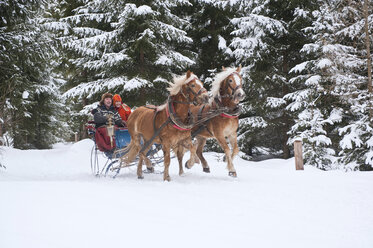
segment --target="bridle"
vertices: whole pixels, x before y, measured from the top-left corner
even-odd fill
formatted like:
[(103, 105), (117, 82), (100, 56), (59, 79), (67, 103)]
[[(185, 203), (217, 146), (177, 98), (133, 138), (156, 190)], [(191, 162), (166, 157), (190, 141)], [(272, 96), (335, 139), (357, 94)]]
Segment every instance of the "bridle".
[(233, 88), (230, 81), (228, 81), (229, 77), (232, 75), (237, 75), (240, 79), (242, 82), (242, 78), (241, 76), (238, 72), (234, 72), (230, 74), (225, 80), (226, 81), (225, 92), (227, 92), (229, 87), (231, 90), (231, 94), (226, 94), (219, 96), (222, 98), (226, 98), (233, 99), (235, 94), (237, 90), (241, 88), (242, 90), (242, 84), (237, 84), (235, 88)]
[[(231, 82), (227, 81), (230, 76), (233, 75), (237, 75), (240, 79), (242, 82), (242, 78), (241, 75), (237, 72), (233, 72), (225, 79), (226, 83), (225, 89), (226, 93), (229, 87), (231, 90), (231, 94), (226, 94), (219, 96), (221, 97), (217, 96), (214, 97), (214, 101), (218, 108), (223, 108), (225, 107), (220, 98), (228, 98), (231, 100), (233, 99), (235, 94), (238, 89), (242, 88), (242, 84), (236, 85), (236, 87), (234, 88), (232, 87)], [(229, 111), (229, 113), (225, 112), (222, 113), (221, 116), (231, 118), (237, 118), (239, 115), (241, 110), (240, 109), (238, 106), (238, 105), (235, 106), (237, 107)]]
[[(185, 94), (183, 88), (181, 89), (181, 93), (187, 100), (186, 102), (182, 101), (177, 101), (173, 100), (174, 103), (189, 104), (198, 105), (197, 100), (198, 97), (202, 94), (208, 91), (202, 86), (198, 91), (199, 92), (195, 92), (190, 85), (187, 85), (187, 88)], [(188, 93), (192, 93), (193, 97), (193, 100), (190, 99), (190, 94)], [(190, 81), (193, 81), (197, 79), (195, 77), (194, 79)]]

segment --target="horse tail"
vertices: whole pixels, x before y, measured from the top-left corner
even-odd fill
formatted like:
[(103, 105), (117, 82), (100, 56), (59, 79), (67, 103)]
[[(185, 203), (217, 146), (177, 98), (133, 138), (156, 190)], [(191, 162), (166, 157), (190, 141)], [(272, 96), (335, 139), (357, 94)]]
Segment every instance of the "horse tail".
[(125, 156), (124, 154), (124, 160), (125, 164), (129, 164), (135, 159), (139, 152), (141, 148), (140, 142), (139, 142), (137, 138), (133, 138), (128, 146), (129, 151), (128, 152)]

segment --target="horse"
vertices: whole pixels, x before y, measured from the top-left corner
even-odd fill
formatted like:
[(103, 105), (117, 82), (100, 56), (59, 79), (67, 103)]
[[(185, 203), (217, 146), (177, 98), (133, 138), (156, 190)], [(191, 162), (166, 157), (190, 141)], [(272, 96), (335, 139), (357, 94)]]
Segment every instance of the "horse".
[[(217, 74), (212, 84), (211, 93), (212, 95), (209, 104), (190, 108), (193, 115), (197, 115), (199, 119), (208, 113), (212, 113), (221, 109), (226, 109), (228, 110), (208, 120), (201, 125), (195, 126), (192, 130), (192, 137), (196, 137), (196, 154), (202, 163), (203, 169), (204, 172), (209, 173), (210, 171), (209, 165), (204, 157), (202, 152), (208, 138), (215, 138), (224, 151), (228, 170), (228, 176), (237, 177), (237, 173), (233, 164), (233, 158), (237, 155), (239, 151), (237, 143), (237, 136), (239, 109), (238, 105), (246, 96), (242, 88), (242, 78), (240, 74), (241, 66), (237, 68), (223, 68), (223, 71)], [(179, 164), (179, 170), (182, 171), (182, 160), (185, 150), (180, 143), (176, 152)], [(191, 152), (191, 158), (186, 162), (185, 167), (189, 170), (194, 164), (192, 160), (194, 149)], [(233, 149), (232, 153), (225, 138), (227, 138)]]
[[(163, 180), (170, 181), (169, 171), (170, 159), (170, 150), (175, 146), (182, 141), (184, 145), (195, 153), (195, 149), (191, 140), (191, 129), (193, 125), (193, 119), (190, 115), (189, 109), (192, 103), (196, 105), (209, 102), (208, 94), (201, 81), (192, 72), (188, 71), (185, 75), (173, 78), (173, 83), (169, 83), (168, 91), (170, 95), (166, 103), (160, 106), (156, 109), (142, 106), (133, 111), (127, 122), (128, 129), (131, 137), (131, 141), (128, 147), (129, 151), (122, 160), (127, 164), (133, 161), (138, 154), (140, 158), (137, 167), (137, 175), (139, 179), (143, 179), (142, 170), (142, 164), (145, 159), (148, 170), (153, 171), (151, 162), (145, 155), (153, 143), (161, 144), (164, 155), (164, 167)], [(190, 164), (194, 163), (194, 157), (191, 156)]]

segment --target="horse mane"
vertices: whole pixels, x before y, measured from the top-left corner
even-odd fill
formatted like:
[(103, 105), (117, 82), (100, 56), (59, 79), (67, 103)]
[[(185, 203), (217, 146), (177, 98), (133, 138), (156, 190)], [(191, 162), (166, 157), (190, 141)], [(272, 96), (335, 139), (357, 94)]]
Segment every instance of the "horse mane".
[(228, 67), (223, 71), (217, 74), (216, 75), (214, 80), (212, 84), (211, 91), (212, 98), (219, 95), (220, 91), (220, 88), (221, 84), (224, 80), (226, 78), (231, 74), (237, 70), (238, 69), (234, 68)]
[(170, 93), (171, 96), (174, 95), (178, 94), (180, 91), (182, 86), (188, 83), (192, 80), (196, 78), (198, 79), (197, 76), (192, 73), (191, 73), (190, 77), (186, 79), (186, 73), (185, 75), (177, 76), (173, 78), (173, 82), (171, 82), (170, 81), (169, 86), (167, 89)]
[(157, 111), (161, 111), (165, 109), (167, 105), (167, 102), (157, 107)]

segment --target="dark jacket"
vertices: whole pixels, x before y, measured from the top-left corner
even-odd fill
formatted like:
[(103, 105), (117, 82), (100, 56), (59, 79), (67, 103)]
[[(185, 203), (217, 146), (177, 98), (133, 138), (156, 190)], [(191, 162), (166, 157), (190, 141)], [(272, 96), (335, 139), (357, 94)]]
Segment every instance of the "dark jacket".
[(115, 110), (114, 106), (110, 106), (110, 107), (108, 110), (105, 105), (99, 105), (96, 109), (92, 110), (92, 114), (94, 115), (94, 120), (96, 127), (97, 128), (104, 125), (108, 125), (108, 120), (107, 116), (110, 114), (111, 115), (113, 115), (113, 124), (117, 125), (118, 126), (123, 126), (121, 117), (120, 117), (119, 113)]

